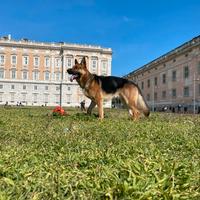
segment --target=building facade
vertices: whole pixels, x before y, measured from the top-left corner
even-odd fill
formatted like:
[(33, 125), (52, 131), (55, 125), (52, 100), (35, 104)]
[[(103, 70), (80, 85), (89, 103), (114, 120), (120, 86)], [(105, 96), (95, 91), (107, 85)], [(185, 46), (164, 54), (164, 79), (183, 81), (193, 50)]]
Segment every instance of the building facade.
[[(86, 105), (88, 105), (90, 101), (84, 95), (81, 89), (75, 81), (71, 83), (66, 69), (73, 67), (75, 58), (80, 61), (83, 56), (87, 56), (87, 65), (90, 72), (100, 75), (110, 75), (111, 73), (112, 50), (109, 48), (103, 48), (99, 46), (73, 44), (61, 43), (49, 43), (29, 41), (28, 39), (23, 39), (18, 41), (12, 40), (10, 35), (0, 39), (0, 105), (4, 105), (6, 102), (11, 105), (17, 105), (20, 101), (23, 105), (34, 106), (54, 106), (59, 105), (61, 100), (62, 106), (79, 106), (82, 100), (86, 100)], [(106, 107), (110, 107), (110, 101), (104, 103)]]
[(178, 47), (156, 59), (134, 71), (128, 74), (126, 78), (130, 79), (136, 82), (142, 91), (144, 96), (152, 110), (167, 110), (173, 112), (187, 112), (200, 113), (200, 36), (198, 36)]

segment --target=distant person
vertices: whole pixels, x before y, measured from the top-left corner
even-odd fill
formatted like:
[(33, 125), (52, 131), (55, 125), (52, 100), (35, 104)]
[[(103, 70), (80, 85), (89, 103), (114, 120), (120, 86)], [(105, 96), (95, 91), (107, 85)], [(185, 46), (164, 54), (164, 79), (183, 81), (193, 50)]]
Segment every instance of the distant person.
[(178, 108), (178, 112), (181, 112), (181, 107), (182, 107), (179, 103)]
[(81, 101), (80, 105), (81, 107), (81, 111), (86, 111), (85, 104), (85, 100)]
[(4, 107), (8, 106), (8, 102), (7, 100), (4, 106), (6, 106)]

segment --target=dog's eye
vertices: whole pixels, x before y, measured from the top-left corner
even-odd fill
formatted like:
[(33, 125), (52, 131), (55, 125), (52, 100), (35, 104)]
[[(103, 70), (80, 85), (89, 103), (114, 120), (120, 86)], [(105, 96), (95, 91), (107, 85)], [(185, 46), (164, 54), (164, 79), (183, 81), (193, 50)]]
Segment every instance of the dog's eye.
[(77, 70), (79, 69), (79, 66), (75, 66), (74, 69)]

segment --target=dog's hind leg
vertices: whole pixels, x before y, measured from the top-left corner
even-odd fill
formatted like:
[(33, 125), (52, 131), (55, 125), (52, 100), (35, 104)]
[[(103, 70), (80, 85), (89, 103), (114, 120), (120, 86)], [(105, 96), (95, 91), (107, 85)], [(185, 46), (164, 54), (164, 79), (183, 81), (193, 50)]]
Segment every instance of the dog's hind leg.
[(132, 99), (127, 96), (123, 93), (121, 93), (120, 96), (121, 98), (128, 108), (129, 113), (134, 121), (138, 120), (140, 117), (140, 112), (136, 107), (136, 102)]
[(127, 104), (129, 108), (129, 114), (131, 111), (132, 115), (131, 115), (134, 121), (138, 120), (140, 117), (141, 112), (140, 111), (137, 107), (137, 103), (135, 99), (133, 98), (129, 98), (128, 100), (128, 104)]
[(97, 105), (95, 104), (97, 103), (92, 100), (87, 110), (87, 114), (91, 115), (93, 108)]
[(131, 112), (133, 114), (131, 115), (134, 121), (138, 120), (140, 117), (140, 111), (134, 106), (130, 106), (129, 113)]

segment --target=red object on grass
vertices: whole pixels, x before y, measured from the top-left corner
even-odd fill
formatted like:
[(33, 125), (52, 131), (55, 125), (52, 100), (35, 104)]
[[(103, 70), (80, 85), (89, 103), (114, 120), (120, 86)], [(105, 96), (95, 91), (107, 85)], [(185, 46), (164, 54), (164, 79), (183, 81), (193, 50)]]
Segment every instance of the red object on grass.
[(53, 109), (53, 114), (64, 115), (66, 114), (64, 109), (60, 106), (56, 106), (54, 110)]

